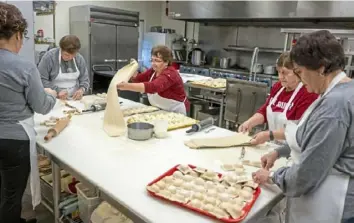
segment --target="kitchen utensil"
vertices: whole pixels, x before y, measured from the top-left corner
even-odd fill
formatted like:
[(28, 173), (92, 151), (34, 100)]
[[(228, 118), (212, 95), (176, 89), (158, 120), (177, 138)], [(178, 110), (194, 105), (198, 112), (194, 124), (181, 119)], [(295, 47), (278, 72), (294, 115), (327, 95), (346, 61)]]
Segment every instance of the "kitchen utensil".
[(150, 32), (157, 32), (161, 33), (163, 30), (161, 26), (153, 26), (150, 28)]
[(101, 111), (105, 109), (107, 104), (106, 102), (102, 102), (104, 103), (100, 103), (91, 105), (92, 106), (88, 109), (84, 110), (81, 111), (84, 112), (94, 112)]
[(245, 154), (245, 148), (246, 147), (242, 146), (241, 154), (240, 155), (239, 160), (242, 160), (244, 158)]
[(70, 115), (69, 114), (66, 118), (60, 119), (59, 119), (54, 127), (49, 129), (47, 135), (44, 137), (45, 141), (49, 141), (50, 140), (54, 137), (55, 137), (62, 132), (64, 128), (66, 128), (70, 121), (72, 116)]
[(270, 66), (266, 66), (264, 69), (264, 73), (267, 74), (271, 75), (276, 74), (277, 70), (276, 72), (276, 67), (272, 65), (268, 65)]
[(229, 58), (223, 57), (225, 58), (220, 58), (220, 65), (219, 63), (220, 67), (221, 68), (226, 69), (230, 67), (230, 63), (231, 59)]
[(164, 138), (168, 136), (168, 121), (166, 120), (155, 120), (154, 123), (154, 129), (155, 137), (158, 138)]
[(202, 62), (203, 64), (205, 58), (204, 51), (199, 48), (194, 48), (191, 53), (191, 62), (192, 64), (197, 66), (202, 65)]
[(263, 65), (259, 63), (255, 63), (253, 67), (253, 73), (254, 73), (258, 74), (263, 73)]
[(196, 124), (192, 125), (191, 129), (187, 130), (186, 133), (193, 133), (202, 131), (202, 130), (207, 128), (213, 125), (214, 123), (214, 119), (211, 117), (208, 118), (203, 120)]
[(154, 131), (154, 125), (148, 123), (142, 122), (138, 122), (134, 123), (128, 124), (128, 138), (134, 140), (140, 141), (147, 140), (151, 138), (152, 138)]

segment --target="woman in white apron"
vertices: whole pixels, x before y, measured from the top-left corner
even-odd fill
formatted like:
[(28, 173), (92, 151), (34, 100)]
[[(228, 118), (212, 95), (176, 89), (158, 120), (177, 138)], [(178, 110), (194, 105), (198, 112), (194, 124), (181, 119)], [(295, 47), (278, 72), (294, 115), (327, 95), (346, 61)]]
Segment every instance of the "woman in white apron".
[(239, 127), (238, 131), (243, 133), (251, 131), (253, 127), (266, 123), (268, 124), (268, 131), (263, 131), (256, 134), (251, 142), (256, 145), (271, 140), (275, 140), (280, 141), (284, 139), (284, 128), (288, 120), (297, 121), (308, 107), (318, 96), (315, 94), (308, 93), (298, 77), (292, 71), (293, 67), (291, 62), (289, 53), (285, 51), (279, 58), (276, 63), (278, 72), (279, 82), (273, 85), (271, 92), (266, 102), (258, 111), (258, 112), (246, 121)]
[(4, 3), (0, 3), (0, 16), (5, 24), (0, 25), (0, 124), (0, 179), (1, 187), (0, 192), (1, 196), (0, 215), (0, 222), (5, 223), (15, 223), (26, 222), (21, 218), (21, 200), (29, 178), (32, 197), (32, 205), (34, 209), (41, 202), (40, 185), (37, 161), (36, 140), (36, 133), (34, 129), (34, 122), (33, 118), (34, 112), (44, 114), (49, 113), (54, 106), (56, 101), (56, 92), (50, 89), (44, 89), (40, 79), (40, 75), (36, 67), (33, 63), (18, 55), (23, 43), (23, 39), (26, 32), (27, 24), (21, 13), (15, 6)]
[[(291, 52), (291, 57), (294, 63), (294, 71), (300, 78), (309, 91), (320, 94), (320, 96), (306, 111), (298, 124), (289, 122), (286, 126), (285, 132), (287, 145), (280, 148), (275, 152), (278, 156), (287, 156), (291, 154), (292, 162), (288, 167), (281, 168), (274, 172), (265, 169), (261, 169), (253, 174), (253, 179), (259, 183), (275, 183), (282, 189), (288, 200), (287, 215), (286, 222), (293, 223), (345, 223), (350, 219), (354, 218), (354, 210), (352, 205), (354, 200), (354, 137), (353, 111), (354, 103), (354, 83), (342, 70), (345, 65), (345, 58), (343, 49), (334, 36), (328, 30), (324, 30), (301, 36)], [(266, 163), (274, 163), (274, 160), (268, 159)]]
[(132, 83), (121, 83), (116, 87), (120, 90), (134, 91), (136, 92), (147, 93), (148, 99), (150, 104), (163, 110), (182, 114), (186, 115), (189, 107), (189, 103), (185, 92), (183, 82), (178, 72), (171, 64), (173, 59), (171, 50), (165, 46), (155, 46), (151, 52), (151, 56), (152, 68), (132, 78)]
[(44, 86), (57, 91), (59, 99), (65, 100), (67, 99), (80, 100), (89, 87), (89, 78), (85, 62), (82, 56), (78, 52), (81, 46), (79, 39), (73, 35), (66, 35), (59, 41), (60, 48), (54, 48), (47, 52), (42, 58), (38, 66), (38, 68), (41, 74), (41, 78)]

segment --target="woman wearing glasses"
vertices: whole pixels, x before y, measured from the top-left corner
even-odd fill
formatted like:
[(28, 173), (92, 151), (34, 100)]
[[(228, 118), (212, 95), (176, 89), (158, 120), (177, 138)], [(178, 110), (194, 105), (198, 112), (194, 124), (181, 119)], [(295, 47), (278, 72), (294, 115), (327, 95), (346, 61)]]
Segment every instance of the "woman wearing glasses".
[(155, 46), (151, 51), (151, 57), (152, 67), (143, 73), (135, 75), (132, 79), (132, 83), (124, 83), (118, 84), (117, 89), (145, 93), (147, 93), (149, 101), (151, 105), (162, 109), (168, 111), (177, 113), (186, 114), (189, 108), (189, 103), (184, 88), (183, 82), (177, 70), (171, 66), (172, 60), (172, 52), (167, 46)]
[[(29, 178), (33, 208), (41, 202), (40, 183), (37, 161), (36, 138), (33, 116), (35, 112), (42, 114), (48, 114), (56, 103), (56, 91), (49, 89), (44, 89), (41, 81), (39, 72), (34, 64), (18, 55), (23, 45), (23, 39), (27, 31), (27, 23), (18, 8), (12, 5), (0, 2), (0, 113), (0, 196), (0, 223), (14, 223), (27, 222), (23, 219), (20, 219), (21, 213), (21, 200)], [(34, 218), (31, 222), (36, 222)]]
[(290, 55), (288, 52), (284, 52), (278, 59), (276, 64), (279, 80), (271, 89), (270, 95), (264, 105), (260, 108), (256, 114), (255, 114), (241, 125), (238, 130), (243, 133), (248, 132), (254, 127), (267, 122), (269, 129), (268, 131), (263, 131), (255, 135), (251, 142), (254, 144), (261, 144), (269, 140), (273, 141), (274, 140), (280, 141), (285, 139), (284, 132), (284, 127), (288, 120), (294, 121), (299, 120), (304, 112), (318, 96), (317, 94), (308, 93), (298, 77), (293, 72), (293, 65), (290, 59)]
[[(320, 94), (320, 96), (306, 111), (298, 124), (289, 122), (286, 126), (285, 133), (287, 144), (273, 152), (278, 157), (287, 157), (291, 155), (294, 164), (284, 167), (272, 172), (265, 168), (259, 170), (253, 174), (253, 179), (259, 183), (275, 183), (282, 190), (288, 201), (287, 211), (289, 223), (314, 223), (318, 222), (325, 223), (341, 223), (351, 222), (354, 217), (354, 133), (354, 83), (343, 71), (345, 64), (345, 57), (343, 49), (334, 36), (326, 30), (311, 33), (300, 37), (290, 54), (294, 65), (294, 73), (297, 74), (309, 92)], [(274, 160), (267, 160), (269, 168), (273, 165)]]

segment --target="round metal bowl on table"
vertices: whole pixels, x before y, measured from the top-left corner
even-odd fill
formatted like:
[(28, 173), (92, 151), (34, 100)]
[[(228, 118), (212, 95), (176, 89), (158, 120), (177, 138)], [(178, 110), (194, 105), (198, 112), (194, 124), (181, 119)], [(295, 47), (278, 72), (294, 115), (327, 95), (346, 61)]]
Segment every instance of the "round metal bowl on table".
[(154, 131), (154, 125), (150, 124), (151, 123), (139, 122), (135, 122), (137, 123), (132, 123), (128, 124), (128, 137), (129, 139), (141, 141), (150, 139), (151, 138), (152, 138)]

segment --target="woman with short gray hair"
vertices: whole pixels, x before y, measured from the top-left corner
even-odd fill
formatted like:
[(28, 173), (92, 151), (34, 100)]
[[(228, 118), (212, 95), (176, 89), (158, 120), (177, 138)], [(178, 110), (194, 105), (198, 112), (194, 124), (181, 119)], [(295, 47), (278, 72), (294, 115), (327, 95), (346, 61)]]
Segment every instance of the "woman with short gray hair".
[[(253, 174), (253, 179), (259, 183), (273, 182), (280, 187), (288, 200), (287, 215), (288, 222), (295, 223), (334, 223), (347, 222), (354, 217), (354, 126), (354, 82), (343, 71), (345, 64), (345, 57), (343, 49), (336, 39), (329, 31), (323, 30), (301, 36), (291, 52), (291, 58), (294, 64), (294, 73), (298, 75), (308, 91), (320, 94), (320, 96), (306, 111), (298, 124), (292, 123), (287, 124), (285, 132), (287, 145), (281, 147), (272, 152), (278, 157), (291, 157), (293, 162), (290, 166), (281, 168), (274, 172), (262, 168)], [(268, 156), (264, 161), (271, 167), (276, 160)]]

